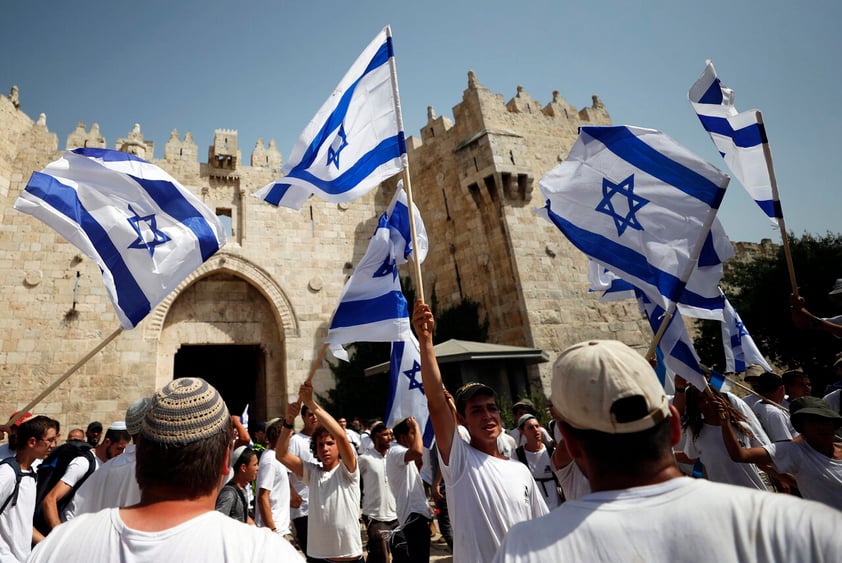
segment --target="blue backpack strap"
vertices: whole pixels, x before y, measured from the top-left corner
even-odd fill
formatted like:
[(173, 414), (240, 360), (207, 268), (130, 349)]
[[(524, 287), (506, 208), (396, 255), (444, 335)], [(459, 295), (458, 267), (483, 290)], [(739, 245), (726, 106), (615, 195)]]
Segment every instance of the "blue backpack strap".
[[(12, 467), (15, 472), (16, 479), (14, 488), (10, 496), (5, 500), (0, 508), (0, 514), (3, 513), (7, 506), (11, 505), (13, 507), (16, 505), (19, 493), (20, 483), (24, 474), (16, 457), (12, 456), (4, 459), (0, 461), (0, 465), (8, 465)], [(34, 478), (34, 476), (31, 472), (25, 475)]]

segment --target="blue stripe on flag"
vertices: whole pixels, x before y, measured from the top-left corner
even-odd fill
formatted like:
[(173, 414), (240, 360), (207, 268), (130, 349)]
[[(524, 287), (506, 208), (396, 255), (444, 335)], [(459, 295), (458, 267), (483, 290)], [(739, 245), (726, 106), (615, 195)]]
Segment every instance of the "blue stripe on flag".
[(264, 200), (276, 206), (278, 206), (280, 202), (286, 193), (292, 186), (288, 183), (276, 182), (264, 197)]
[(722, 390), (722, 387), (725, 382), (725, 377), (723, 374), (713, 370), (711, 370), (710, 385), (718, 391)]
[(390, 362), (389, 393), (383, 421), (388, 423), (389, 416), (392, 411), (397, 394), (399, 377), (396, 376), (400, 369), (405, 345), (406, 341), (393, 341), (391, 347)]
[(287, 175), (298, 177), (297, 172), (311, 167), (321, 147), (327, 139), (332, 139), (331, 133), (339, 127), (345, 118), (352, 98), (359, 83), (367, 74), (388, 62), (391, 49), (388, 41), (382, 44), (361, 76), (350, 85), (341, 98), (318, 132), (314, 137), (300, 161)]
[(162, 211), (175, 219), (192, 231), (198, 240), (203, 263), (219, 249), (219, 243), (213, 230), (201, 214), (182, 194), (171, 182), (164, 180), (151, 180), (126, 174), (141, 185)]
[(705, 129), (710, 133), (718, 134), (732, 139), (736, 146), (742, 148), (748, 148), (760, 145), (767, 142), (767, 139), (764, 126), (758, 123), (751, 124), (738, 130), (733, 129), (727, 118), (710, 116), (699, 114), (698, 116)]
[(551, 201), (547, 199), (546, 206), (548, 216), (551, 220), (567, 237), (574, 245), (587, 255), (606, 264), (610, 263), (614, 267), (653, 286), (657, 287), (660, 294), (672, 301), (678, 302), (685, 285), (678, 277), (655, 267), (648, 261), (647, 257), (606, 237), (574, 225), (552, 211), (551, 206)]
[[(309, 183), (327, 193), (333, 195), (342, 194), (354, 188), (365, 178), (385, 162), (394, 158), (398, 158), (402, 155), (401, 146), (406, 146), (402, 131), (398, 135), (385, 139), (355, 162), (355, 164), (338, 177), (332, 180), (319, 178), (311, 173), (304, 167), (296, 167), (285, 178), (293, 177)], [(287, 184), (275, 184), (282, 187)], [(280, 199), (280, 195), (276, 198), (273, 193), (273, 198)], [(274, 186), (270, 192), (276, 191)]]
[(699, 267), (715, 266), (721, 264), (722, 260), (719, 256), (716, 250), (712, 233), (708, 232), (706, 238), (699, 256), (698, 263)]
[(120, 251), (114, 245), (108, 234), (96, 220), (84, 207), (75, 189), (60, 182), (52, 176), (34, 171), (26, 188), (27, 192), (40, 199), (75, 223), (79, 225), (106, 265), (113, 278), (119, 306), (134, 326), (138, 323), (151, 311), (149, 302), (123, 259)]
[(331, 329), (354, 326), (392, 319), (408, 318), (409, 314), (406, 300), (400, 291), (393, 291), (374, 298), (355, 301), (344, 301), (340, 303), (334, 315), (331, 325)]
[(755, 200), (756, 202), (766, 214), (768, 216), (771, 218), (783, 218), (782, 207), (780, 201), (774, 200)]
[(104, 162), (112, 162), (135, 161), (145, 163), (147, 163), (147, 161), (129, 153), (107, 149), (97, 148), (77, 148), (70, 151), (75, 154), (96, 159), (100, 159)]
[(716, 105), (721, 105), (723, 101), (722, 87), (719, 79), (717, 77), (697, 102), (700, 103)]
[(726, 191), (697, 172), (674, 161), (648, 145), (626, 127), (617, 126), (615, 127), (582, 127), (581, 131), (604, 144), (610, 151), (637, 168), (712, 207), (718, 209)]

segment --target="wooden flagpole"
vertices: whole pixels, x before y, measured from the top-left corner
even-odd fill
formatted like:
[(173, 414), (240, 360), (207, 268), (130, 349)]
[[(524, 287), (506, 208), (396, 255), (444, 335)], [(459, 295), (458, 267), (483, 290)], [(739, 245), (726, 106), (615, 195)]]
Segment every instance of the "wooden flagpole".
[(122, 333), (123, 329), (121, 326), (104, 339), (93, 349), (61, 376), (57, 379), (24, 407), (19, 412), (8, 424), (11, 425), (21, 418), (31, 409), (40, 402), (81, 367), (113, 340)]
[(756, 113), (757, 121), (763, 130), (764, 140), (761, 144), (763, 149), (771, 186), (773, 198), (781, 210), (780, 217), (777, 219), (782, 239), (782, 242), (793, 294), (798, 297), (798, 289), (793, 262), (791, 254), (787, 230), (784, 221), (776, 179), (770, 148), (768, 142), (765, 137), (765, 127), (763, 122), (762, 113), (758, 110)]

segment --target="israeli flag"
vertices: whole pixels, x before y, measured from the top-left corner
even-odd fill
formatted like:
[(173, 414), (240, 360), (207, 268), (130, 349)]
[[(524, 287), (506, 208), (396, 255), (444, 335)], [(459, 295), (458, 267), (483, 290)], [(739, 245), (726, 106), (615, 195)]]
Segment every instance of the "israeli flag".
[[(346, 284), (331, 323), (326, 341), (334, 356), (347, 361), (348, 355), (341, 345), (358, 341), (379, 342), (391, 342), (408, 339), (412, 335), (407, 301), (401, 291), (398, 266), (405, 263), (413, 250), (409, 230), (409, 216), (405, 191), (399, 187), (388, 209), (379, 219), (377, 228), (361, 261)], [(418, 209), (414, 207), (419, 263), (426, 257), (428, 247), (426, 231)]]
[(423, 445), (429, 449), (433, 440), (433, 431), (421, 376), (420, 356), (419, 345), (416, 338), (411, 333), (408, 340), (392, 342), (390, 365), (390, 388), (385, 419), (387, 427), (392, 427), (402, 420), (410, 416), (414, 417), (423, 433)]
[[(715, 249), (715, 242), (709, 235), (729, 180), (728, 176), (698, 158), (669, 137), (658, 131), (633, 127), (614, 126), (610, 127), (583, 127), (567, 159), (540, 179), (540, 188), (546, 200), (545, 214), (576, 247), (624, 280), (646, 293), (650, 300), (667, 310), (679, 302), (694, 268), (713, 259), (705, 254), (707, 248)], [(713, 287), (696, 288), (709, 296), (716, 296), (714, 279), (705, 282)]]
[(405, 167), (406, 146), (399, 104), (391, 31), (387, 25), (362, 53), (302, 133), (291, 153), (289, 161), (281, 169), (282, 178), (262, 188), (254, 195), (274, 205), (299, 209), (312, 193), (329, 202), (346, 202), (358, 198)]
[(770, 219), (783, 218), (781, 205), (776, 192), (773, 188), (770, 172), (771, 162), (767, 161), (768, 141), (760, 112), (754, 109), (739, 114), (734, 105), (735, 93), (730, 89), (725, 87), (718, 78), (712, 62), (708, 60), (704, 71), (689, 91), (688, 98), (702, 124), (733, 174)]
[(107, 149), (79, 148), (67, 152), (40, 172), (35, 171), (13, 207), (18, 210), (36, 217), (57, 232), (99, 265), (107, 291), (123, 328), (131, 329), (184, 280), (225, 244), (224, 230), (216, 215), (197, 198), (159, 167), (126, 153)]
[[(663, 354), (663, 361), (669, 371), (680, 376), (700, 390), (704, 390), (707, 384), (704, 370), (701, 368), (700, 361), (686, 328), (682, 315), (679, 311), (675, 311), (664, 332), (658, 346)], [(647, 295), (638, 290), (636, 293), (641, 311), (647, 318), (654, 334), (658, 331), (665, 314), (665, 310), (648, 299)]]
[(747, 365), (755, 364), (760, 365), (767, 371), (772, 371), (772, 369), (760, 351), (734, 308), (723, 293), (722, 298), (724, 305), (724, 314), (721, 326), (723, 346), (726, 360), (726, 372), (744, 372)]

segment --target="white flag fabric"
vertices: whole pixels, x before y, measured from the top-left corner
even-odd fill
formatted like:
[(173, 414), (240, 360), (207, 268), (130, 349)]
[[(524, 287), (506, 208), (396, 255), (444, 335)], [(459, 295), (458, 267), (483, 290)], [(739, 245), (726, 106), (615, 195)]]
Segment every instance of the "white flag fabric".
[(403, 169), (405, 164), (406, 144), (400, 112), (396, 77), (394, 71), (394, 54), (390, 29), (388, 26), (379, 33), (358, 58), (302, 133), (291, 153), (289, 161), (281, 168), (282, 178), (262, 188), (254, 195), (274, 205), (299, 209), (312, 193), (330, 202), (344, 202), (356, 199)]
[[(668, 311), (673, 303), (679, 302), (694, 268), (711, 260), (703, 249), (716, 247), (710, 232), (729, 180), (728, 176), (700, 159), (666, 135), (655, 130), (633, 127), (614, 126), (610, 127), (583, 127), (566, 161), (555, 167), (540, 180), (540, 188), (547, 201), (545, 214), (576, 247), (623, 279), (646, 293), (650, 299)], [(704, 288), (707, 293), (713, 292), (720, 278), (713, 274), (706, 283), (714, 286)]]
[(42, 220), (99, 265), (107, 291), (123, 328), (133, 328), (187, 277), (224, 245), (226, 239), (223, 227), (212, 211), (162, 169), (130, 154), (106, 149), (79, 148), (67, 152), (39, 172), (34, 173), (13, 207)]
[(411, 333), (408, 340), (392, 342), (390, 366), (390, 389), (385, 419), (386, 425), (390, 428), (403, 419), (412, 416), (418, 423), (422, 433), (424, 446), (429, 448), (433, 439), (433, 434), (426, 397), (421, 378), (419, 343)]
[[(377, 228), (370, 241), (368, 249), (343, 290), (338, 307), (333, 316), (326, 341), (334, 356), (347, 361), (347, 354), (341, 345), (353, 342), (391, 342), (408, 339), (412, 335), (407, 302), (401, 291), (398, 266), (406, 262), (412, 251), (409, 227), (409, 218), (405, 192), (399, 187), (388, 209), (379, 219)], [(426, 231), (418, 209), (414, 206), (419, 263), (427, 255), (427, 238)]]
[[(700, 390), (704, 390), (707, 384), (705, 374), (700, 365), (700, 361), (688, 333), (682, 316), (679, 311), (675, 311), (669, 322), (658, 345), (663, 354), (663, 360), (669, 371), (680, 376)], [(666, 312), (659, 306), (651, 302), (643, 292), (638, 291), (637, 296), (641, 312), (646, 315), (654, 334), (658, 331)]]
[(773, 188), (764, 147), (768, 142), (765, 130), (759, 111), (753, 109), (739, 114), (734, 105), (735, 92), (721, 84), (711, 61), (707, 61), (705, 70), (689, 91), (688, 98), (702, 124), (733, 174), (770, 219), (783, 218), (780, 202)]
[(726, 361), (726, 372), (744, 372), (747, 365), (755, 364), (760, 365), (767, 371), (772, 371), (772, 369), (757, 347), (751, 336), (734, 308), (723, 293), (722, 297), (724, 304), (724, 314), (721, 326), (723, 344)]

